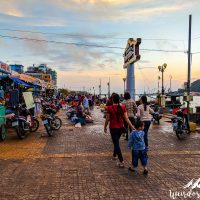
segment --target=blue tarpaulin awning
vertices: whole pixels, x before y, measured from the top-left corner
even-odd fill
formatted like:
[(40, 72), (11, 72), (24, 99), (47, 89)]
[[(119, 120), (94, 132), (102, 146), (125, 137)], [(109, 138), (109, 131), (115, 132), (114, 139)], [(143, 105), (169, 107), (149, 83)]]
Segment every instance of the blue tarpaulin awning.
[(9, 78), (15, 82), (15, 83), (24, 85), (26, 87), (33, 87), (33, 86), (15, 77), (11, 77)]

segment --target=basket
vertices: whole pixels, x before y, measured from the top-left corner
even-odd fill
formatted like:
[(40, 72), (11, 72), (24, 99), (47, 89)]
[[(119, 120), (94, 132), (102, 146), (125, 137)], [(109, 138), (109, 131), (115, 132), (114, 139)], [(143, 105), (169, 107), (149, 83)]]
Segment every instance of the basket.
[(189, 121), (190, 130), (191, 132), (195, 132), (197, 128), (197, 127), (196, 123), (190, 122)]
[(5, 106), (0, 106), (0, 125), (4, 124), (5, 122), (5, 116), (4, 118), (5, 114)]

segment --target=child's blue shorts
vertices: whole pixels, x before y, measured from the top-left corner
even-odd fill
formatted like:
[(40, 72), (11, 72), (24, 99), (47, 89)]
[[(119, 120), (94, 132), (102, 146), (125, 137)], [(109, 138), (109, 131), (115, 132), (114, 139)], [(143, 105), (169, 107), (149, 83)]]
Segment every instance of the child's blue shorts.
[(142, 166), (146, 166), (147, 164), (148, 158), (147, 154), (147, 150), (146, 149), (144, 150), (132, 150), (132, 165), (135, 167), (139, 166), (138, 165), (138, 160), (140, 159)]

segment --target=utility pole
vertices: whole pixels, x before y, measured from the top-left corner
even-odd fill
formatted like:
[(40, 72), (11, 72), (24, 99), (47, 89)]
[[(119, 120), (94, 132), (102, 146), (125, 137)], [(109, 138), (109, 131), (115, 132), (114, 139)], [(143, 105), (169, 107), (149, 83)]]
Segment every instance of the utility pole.
[(191, 35), (192, 19), (192, 15), (189, 15), (189, 31), (188, 46), (188, 73), (187, 88), (187, 109), (188, 121), (189, 119), (189, 113), (190, 105), (189, 107), (190, 102), (189, 99), (190, 93), (190, 89), (191, 73)]
[(95, 97), (95, 87), (93, 87), (94, 95)]
[(124, 94), (126, 90), (126, 78), (123, 78), (124, 86)]
[(169, 92), (171, 92), (171, 84), (172, 76), (171, 75), (169, 76), (170, 80), (170, 88)]
[(110, 97), (110, 78), (109, 76), (109, 80), (107, 84), (108, 86), (108, 97)]
[(101, 79), (100, 79), (99, 92), (99, 98), (101, 98)]

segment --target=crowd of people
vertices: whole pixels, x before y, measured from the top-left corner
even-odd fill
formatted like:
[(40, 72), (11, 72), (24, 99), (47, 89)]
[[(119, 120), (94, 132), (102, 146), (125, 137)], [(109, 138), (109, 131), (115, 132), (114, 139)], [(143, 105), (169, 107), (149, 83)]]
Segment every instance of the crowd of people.
[(114, 147), (113, 152), (113, 160), (118, 160), (117, 166), (124, 169), (124, 160), (122, 152), (120, 146), (120, 137), (125, 133), (125, 138), (128, 142), (128, 148), (130, 148), (132, 153), (132, 166), (128, 168), (130, 171), (137, 172), (138, 160), (140, 160), (142, 165), (144, 169), (143, 174), (146, 175), (148, 174), (147, 164), (148, 162), (148, 158), (147, 154), (148, 150), (148, 131), (151, 124), (152, 115), (154, 111), (148, 104), (146, 96), (142, 96), (139, 102), (136, 102), (133, 100), (128, 92), (123, 95), (125, 96), (114, 93), (109, 98), (105, 97), (100, 99), (99, 96), (89, 95), (70, 95), (60, 98), (59, 102), (63, 107), (67, 105), (67, 115), (71, 122), (75, 124), (75, 127), (80, 127), (85, 124), (93, 122), (93, 119), (91, 115), (91, 109), (92, 111), (95, 105), (105, 104), (106, 117), (104, 127), (104, 132), (107, 132), (108, 125)]
[[(91, 113), (95, 105), (99, 105), (102, 103), (106, 104), (106, 114), (104, 128), (104, 132), (107, 132), (108, 125), (114, 147), (113, 152), (113, 160), (119, 160), (116, 165), (122, 169), (124, 166), (124, 160), (123, 155), (121, 151), (120, 144), (120, 137), (125, 133), (125, 138), (128, 142), (128, 148), (130, 148), (132, 153), (132, 166), (128, 168), (130, 171), (137, 172), (138, 160), (140, 160), (142, 165), (144, 169), (143, 173), (144, 175), (148, 174), (147, 164), (148, 162), (148, 158), (147, 154), (148, 150), (148, 131), (151, 124), (152, 115), (154, 111), (148, 104), (146, 95), (140, 98), (140, 102), (135, 102), (127, 91), (124, 96), (113, 93), (110, 98), (105, 97), (100, 99), (98, 96), (90, 95), (68, 95), (61, 98), (57, 97), (48, 101), (54, 101), (54, 104), (59, 104), (63, 108), (67, 108), (67, 115), (71, 122), (75, 124), (75, 127), (80, 127), (85, 124), (93, 122), (93, 119)], [(41, 102), (36, 96), (35, 101), (37, 103)]]
[(64, 107), (64, 105), (66, 106), (68, 119), (70, 119), (73, 124), (74, 122), (76, 128), (77, 127), (81, 127), (81, 126), (86, 124), (87, 123), (92, 123), (93, 121), (93, 119), (91, 115), (91, 110), (93, 110), (95, 102), (99, 101), (98, 100), (96, 96), (88, 95), (77, 95), (71, 96), (73, 95), (69, 95), (64, 98), (62, 98), (61, 103)]
[[(148, 105), (146, 96), (142, 96), (138, 105), (137, 106), (134, 100), (133, 100), (127, 91), (124, 95), (124, 99), (125, 100), (121, 101), (121, 96), (115, 93), (112, 94), (106, 105), (106, 118), (104, 126), (104, 132), (107, 132), (108, 123), (112, 140), (114, 146), (113, 155), (113, 160), (119, 160), (117, 166), (124, 169), (124, 161), (119, 142), (121, 136), (124, 132), (126, 134), (125, 139), (128, 140), (128, 146), (132, 151), (132, 166), (128, 168), (130, 171), (137, 172), (138, 160), (140, 160), (142, 165), (144, 169), (143, 174), (146, 175), (148, 174), (147, 164), (148, 160), (147, 151), (148, 153), (148, 131), (151, 123), (152, 115), (155, 111)], [(130, 132), (130, 138), (128, 133)]]
[(139, 102), (136, 103), (131, 97), (127, 91), (124, 96), (113, 93), (110, 98), (105, 97), (100, 99), (99, 96), (91, 95), (68, 95), (64, 97), (53, 97), (46, 99), (38, 95), (34, 97), (35, 106), (34, 111), (36, 116), (40, 115), (42, 102), (45, 101), (52, 105), (50, 106), (55, 106), (55, 109), (60, 108), (67, 109), (67, 115), (71, 122), (75, 124), (75, 127), (80, 127), (88, 123), (92, 123), (93, 119), (91, 113), (95, 105), (99, 105), (103, 103), (107, 106), (105, 106), (106, 115), (105, 117), (104, 132), (107, 132), (108, 125), (114, 147), (113, 152), (113, 160), (120, 160), (117, 164), (118, 167), (123, 168), (124, 166), (124, 160), (123, 155), (121, 151), (120, 144), (120, 137), (125, 133), (125, 138), (128, 142), (128, 146), (132, 151), (132, 165), (128, 170), (136, 172), (138, 165), (138, 160), (140, 160), (144, 169), (144, 174), (148, 174), (147, 166), (148, 158), (147, 154), (148, 150), (148, 131), (151, 124), (152, 115), (154, 111), (148, 104), (146, 96), (142, 96)]

